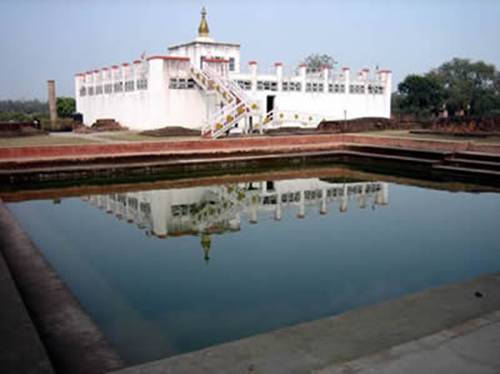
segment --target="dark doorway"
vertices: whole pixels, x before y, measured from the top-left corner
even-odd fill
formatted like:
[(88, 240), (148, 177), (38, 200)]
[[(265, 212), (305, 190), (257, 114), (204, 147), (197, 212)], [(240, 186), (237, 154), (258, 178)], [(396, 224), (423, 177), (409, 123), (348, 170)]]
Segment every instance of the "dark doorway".
[[(274, 99), (277, 97), (273, 95), (268, 95), (266, 98), (266, 113), (268, 113), (272, 110), (274, 110)], [(272, 112), (269, 116), (268, 114), (268, 119), (273, 119), (273, 117)]]
[(275, 97), (274, 95), (268, 95), (266, 99), (266, 113), (268, 113), (274, 109)]

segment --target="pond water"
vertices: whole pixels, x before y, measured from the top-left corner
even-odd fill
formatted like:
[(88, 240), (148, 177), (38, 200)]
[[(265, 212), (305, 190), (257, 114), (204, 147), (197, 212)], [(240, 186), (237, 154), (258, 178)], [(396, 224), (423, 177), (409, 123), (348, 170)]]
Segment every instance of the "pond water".
[(434, 286), (460, 281), (489, 272), (500, 271), (500, 197), (493, 193), (455, 193), (373, 181), (344, 183), (334, 179), (310, 178), (144, 191), (68, 198), (60, 201), (45, 200), (10, 203), (9, 207), (47, 259), (123, 358), (131, 364), (157, 359), (343, 312), (353, 308), (386, 300)]

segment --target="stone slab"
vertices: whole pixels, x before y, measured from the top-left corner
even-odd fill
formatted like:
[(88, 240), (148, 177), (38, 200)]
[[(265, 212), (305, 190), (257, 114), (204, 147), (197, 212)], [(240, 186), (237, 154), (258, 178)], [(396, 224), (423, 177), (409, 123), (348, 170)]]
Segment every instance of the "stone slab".
[(1, 374), (53, 374), (54, 372), (44, 347), (40, 340), (38, 333), (32, 321), (15, 284), (10, 272), (0, 250), (0, 367)]
[[(203, 373), (307, 373), (376, 353), (404, 343), (430, 335), (500, 309), (500, 273), (480, 277), (463, 283), (443, 286), (380, 304), (362, 308), (339, 315), (303, 324), (177, 356), (120, 370), (116, 374)], [(474, 295), (478, 292), (485, 296), (479, 298)]]
[(401, 373), (414, 374), (426, 373), (433, 374), (451, 373), (456, 374), (495, 374), (500, 372), (500, 313), (496, 312), (478, 319), (471, 320), (466, 323), (408, 343), (396, 346), (388, 350), (340, 365), (335, 365), (316, 372), (316, 374), (397, 374)]

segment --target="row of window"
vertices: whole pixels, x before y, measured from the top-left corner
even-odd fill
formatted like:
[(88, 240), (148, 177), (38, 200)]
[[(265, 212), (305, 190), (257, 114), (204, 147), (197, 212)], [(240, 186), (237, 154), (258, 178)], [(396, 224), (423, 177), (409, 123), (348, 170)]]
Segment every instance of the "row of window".
[[(276, 81), (257, 81), (257, 91), (276, 91), (279, 89)], [(302, 88), (301, 82), (287, 81), (282, 81), (282, 91), (287, 92), (300, 92)], [(306, 92), (324, 92), (324, 83), (320, 82), (306, 82)], [(328, 83), (328, 93), (345, 93), (345, 85), (338, 83)], [(354, 94), (365, 94), (365, 85), (358, 85), (354, 84), (349, 86), (349, 93)], [(384, 94), (384, 86), (376, 86), (368, 85), (366, 88), (368, 93), (373, 94)], [(251, 90), (251, 80), (237, 80), (236, 83), (244, 90)]]
[(323, 83), (311, 82), (307, 82), (306, 85), (306, 92), (323, 92), (324, 90), (324, 85)]
[(130, 92), (136, 90), (144, 90), (148, 88), (148, 83), (147, 79), (140, 79), (135, 82), (133, 81), (120, 82), (116, 82), (114, 85), (110, 83), (104, 85), (90, 86), (88, 87), (82, 86), (79, 91), (79, 96), (86, 96), (100, 95), (104, 93), (107, 94), (122, 92)]
[(171, 78), (169, 84), (169, 88), (172, 89), (194, 89), (195, 87), (195, 83), (193, 79), (179, 78)]
[[(289, 192), (281, 195), (281, 203), (300, 202), (300, 192)], [(332, 198), (345, 196), (344, 193), (344, 189), (343, 185), (338, 187), (335, 187), (325, 190), (326, 194), (326, 197)], [(323, 194), (323, 190), (304, 190), (304, 200), (313, 200), (317, 199), (322, 198)], [(353, 186), (348, 186), (347, 195), (358, 194), (363, 193), (363, 185), (357, 185)], [(368, 194), (376, 192), (380, 190), (380, 185), (373, 184), (369, 184), (364, 186), (365, 190), (364, 193)], [(265, 196), (263, 200), (263, 205), (272, 204), (276, 204), (277, 200), (277, 195), (273, 195), (269, 196)]]

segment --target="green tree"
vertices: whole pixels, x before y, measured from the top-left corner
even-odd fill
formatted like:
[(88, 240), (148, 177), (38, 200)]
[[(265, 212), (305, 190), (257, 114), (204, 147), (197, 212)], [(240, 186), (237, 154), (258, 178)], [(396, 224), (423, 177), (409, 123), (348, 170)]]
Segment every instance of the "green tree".
[(56, 102), (57, 112), (58, 116), (61, 118), (65, 118), (69, 117), (75, 112), (76, 108), (76, 106), (75, 99), (71, 97), (58, 97)]
[(333, 57), (326, 54), (312, 54), (310, 55), (304, 59), (302, 63), (306, 65), (307, 67), (307, 71), (312, 72), (319, 71), (321, 70), (323, 66), (328, 66), (329, 68), (333, 68), (333, 67), (336, 62)]
[(408, 75), (398, 86), (398, 98), (397, 102), (401, 112), (411, 113), (420, 116), (438, 112), (442, 107), (445, 97), (445, 92), (439, 80), (432, 76)]
[(500, 81), (499, 75), (494, 65), (486, 63), (482, 61), (472, 62), (468, 59), (455, 58), (450, 61), (444, 63), (436, 69), (430, 72), (428, 76), (432, 77), (439, 81), (446, 92), (448, 110), (453, 113), (458, 110), (463, 110), (466, 114), (481, 115), (486, 114), (494, 109), (498, 109)]

